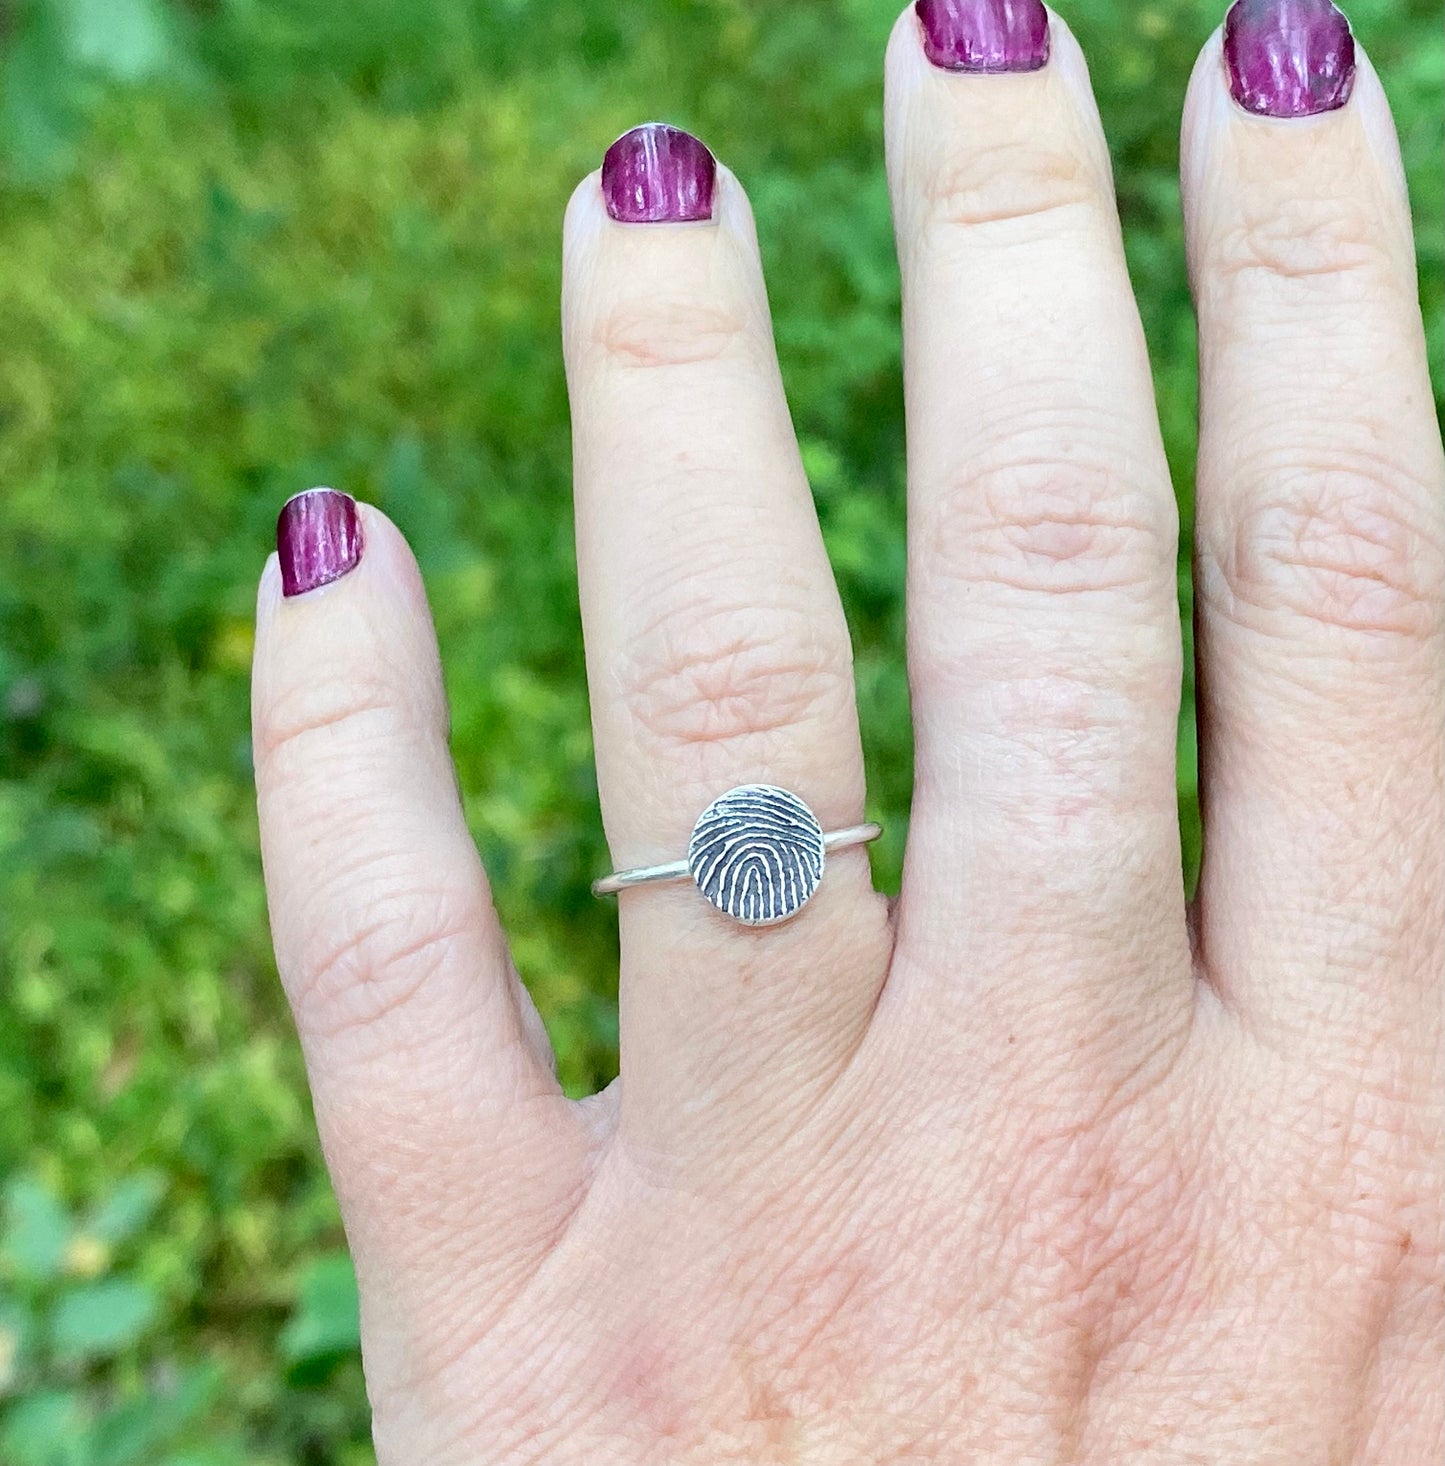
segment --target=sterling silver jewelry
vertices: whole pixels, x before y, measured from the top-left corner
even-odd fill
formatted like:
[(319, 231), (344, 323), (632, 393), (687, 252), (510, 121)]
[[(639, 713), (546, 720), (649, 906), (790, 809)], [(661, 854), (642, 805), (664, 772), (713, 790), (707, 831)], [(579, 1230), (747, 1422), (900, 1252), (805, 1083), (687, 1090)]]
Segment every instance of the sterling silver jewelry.
[(686, 860), (615, 872), (592, 883), (594, 896), (614, 894), (637, 885), (692, 879), (704, 897), (720, 911), (747, 926), (769, 926), (793, 917), (815, 892), (822, 879), (827, 852), (870, 842), (882, 834), (879, 824), (867, 823), (825, 833), (809, 806), (796, 795), (777, 786), (755, 784), (736, 787), (719, 797), (702, 812), (693, 829)]

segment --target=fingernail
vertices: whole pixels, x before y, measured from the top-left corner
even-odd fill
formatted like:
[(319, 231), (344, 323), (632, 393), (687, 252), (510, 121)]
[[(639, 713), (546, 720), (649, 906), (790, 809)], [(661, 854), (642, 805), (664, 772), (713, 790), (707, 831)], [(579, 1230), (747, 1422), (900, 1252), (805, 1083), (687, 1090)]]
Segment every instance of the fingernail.
[(915, 11), (922, 25), (925, 54), (934, 65), (950, 70), (987, 73), (1036, 71), (1047, 63), (1050, 50), (1048, 15), (1042, 0), (916, 0)]
[(363, 552), (363, 540), (355, 502), (349, 495), (321, 486), (292, 497), (283, 507), (277, 521), (277, 548), (285, 597), (297, 596), (343, 577), (359, 563)]
[(1236, 101), (1251, 113), (1283, 118), (1305, 116), (1339, 108), (1349, 100), (1355, 73), (1354, 44), (1348, 20), (1330, 0), (1236, 0), (1226, 15), (1223, 46), (1231, 93)]
[(602, 187), (607, 210), (611, 218), (628, 223), (687, 222), (711, 218), (717, 161), (701, 140), (678, 128), (659, 123), (647, 123), (624, 134), (607, 150), (602, 167)]

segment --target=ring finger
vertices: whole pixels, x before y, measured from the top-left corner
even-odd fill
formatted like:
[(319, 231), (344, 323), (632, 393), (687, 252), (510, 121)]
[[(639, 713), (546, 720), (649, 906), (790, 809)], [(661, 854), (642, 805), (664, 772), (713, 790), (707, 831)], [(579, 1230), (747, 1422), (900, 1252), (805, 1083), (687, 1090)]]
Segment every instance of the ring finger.
[[(798, 793), (829, 830), (862, 820), (864, 785), (847, 628), (823, 546), (781, 383), (751, 216), (739, 183), (690, 135), (651, 123), (614, 143), (602, 173), (583, 182), (568, 209), (564, 258), (564, 336), (572, 410), (579, 575), (603, 816), (612, 856), (619, 869), (677, 860), (703, 807), (738, 783), (774, 783)], [(867, 856), (856, 848), (829, 856), (827, 876), (809, 905), (785, 927), (745, 929), (713, 909), (690, 884), (639, 886), (620, 895), (623, 1124), (652, 1156), (681, 1156), (680, 1138), (727, 1111), (760, 1144), (839, 1071), (865, 1027), (885, 971), (889, 941), (886, 904), (872, 892)]]

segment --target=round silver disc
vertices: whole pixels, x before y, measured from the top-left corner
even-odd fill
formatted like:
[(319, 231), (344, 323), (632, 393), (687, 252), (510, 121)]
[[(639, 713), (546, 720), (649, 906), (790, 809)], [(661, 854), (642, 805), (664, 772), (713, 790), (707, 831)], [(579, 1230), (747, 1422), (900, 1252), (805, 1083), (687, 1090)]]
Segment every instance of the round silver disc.
[(745, 925), (762, 926), (784, 921), (795, 914), (813, 894), (822, 878), (825, 856), (822, 826), (804, 801), (787, 790), (768, 785), (746, 785), (732, 789), (710, 804), (696, 822), (688, 848), (688, 869), (702, 895), (718, 909)]

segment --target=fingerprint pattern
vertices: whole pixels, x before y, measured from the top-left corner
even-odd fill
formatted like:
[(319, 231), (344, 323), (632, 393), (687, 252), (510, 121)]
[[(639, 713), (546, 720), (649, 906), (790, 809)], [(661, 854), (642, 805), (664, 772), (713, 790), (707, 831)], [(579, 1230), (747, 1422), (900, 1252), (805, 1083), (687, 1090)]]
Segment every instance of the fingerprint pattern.
[(823, 873), (825, 854), (823, 831), (808, 805), (791, 792), (768, 784), (736, 787), (713, 802), (696, 821), (689, 847), (688, 868), (700, 891), (715, 907), (746, 925), (766, 925), (783, 921), (795, 914), (816, 890)]

